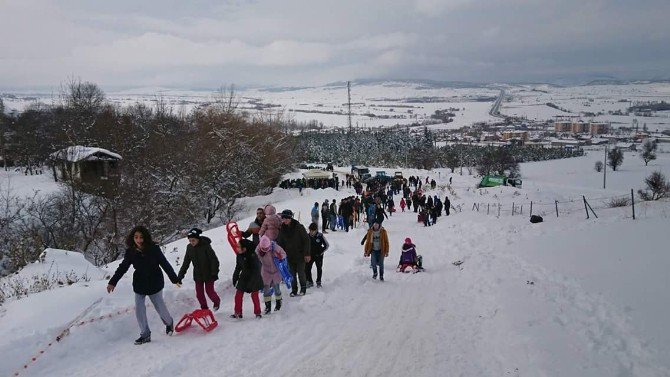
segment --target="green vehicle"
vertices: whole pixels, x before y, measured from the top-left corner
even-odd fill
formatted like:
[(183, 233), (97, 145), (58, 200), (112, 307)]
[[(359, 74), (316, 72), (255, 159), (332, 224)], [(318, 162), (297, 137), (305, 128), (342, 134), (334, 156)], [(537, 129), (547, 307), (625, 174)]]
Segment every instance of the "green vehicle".
[(481, 180), (478, 187), (494, 187), (503, 185), (506, 186), (518, 187), (519, 189), (522, 185), (522, 180), (518, 178), (509, 178), (504, 176), (496, 175), (486, 175)]

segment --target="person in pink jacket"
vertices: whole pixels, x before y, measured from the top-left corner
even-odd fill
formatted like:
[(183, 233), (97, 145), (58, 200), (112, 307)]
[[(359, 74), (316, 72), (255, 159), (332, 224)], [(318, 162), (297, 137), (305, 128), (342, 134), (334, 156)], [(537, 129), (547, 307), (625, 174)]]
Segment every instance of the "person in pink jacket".
[(270, 205), (266, 205), (264, 209), (265, 215), (266, 216), (259, 232), (259, 236), (267, 236), (270, 240), (275, 241), (279, 234), (279, 230), (281, 226), (281, 221), (280, 216), (276, 214), (276, 210), (274, 206)]
[(280, 310), (282, 300), (280, 286), (282, 279), (280, 272), (273, 260), (275, 256), (280, 260), (286, 258), (286, 253), (283, 248), (273, 241), (266, 235), (261, 237), (258, 247), (255, 249), (262, 264), (261, 273), (264, 285), (263, 293), (265, 305), (265, 314), (271, 313), (271, 304), (272, 298), (270, 289), (274, 289), (275, 303), (275, 311)]

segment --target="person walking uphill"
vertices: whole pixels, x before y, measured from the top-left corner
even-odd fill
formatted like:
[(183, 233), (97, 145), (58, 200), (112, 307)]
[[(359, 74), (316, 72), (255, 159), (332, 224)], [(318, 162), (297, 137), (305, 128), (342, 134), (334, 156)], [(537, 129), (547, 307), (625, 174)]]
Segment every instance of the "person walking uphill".
[(281, 213), (282, 223), (277, 241), (278, 244), (285, 250), (290, 271), (293, 276), (291, 297), (298, 295), (298, 279), (300, 284), (300, 295), (306, 294), (306, 286), (305, 265), (311, 260), (310, 249), (310, 239), (303, 225), (293, 218), (293, 211), (286, 209)]
[(375, 222), (361, 241), (361, 245), (364, 245), (364, 256), (366, 257), (371, 256), (371, 264), (373, 272), (373, 279), (377, 279), (377, 267), (379, 267), (379, 273), (380, 281), (384, 281), (384, 258), (389, 255), (389, 242), (387, 232), (379, 223)]
[(256, 253), (254, 252), (255, 248), (253, 242), (246, 239), (241, 239), (237, 250), (236, 265), (232, 278), (233, 285), (237, 288), (234, 300), (234, 313), (229, 317), (241, 319), (243, 317), (242, 310), (243, 296), (245, 292), (250, 293), (254, 307), (254, 313), (257, 318), (262, 318), (259, 298), (258, 294), (259, 290), (263, 289), (263, 281), (261, 275), (261, 263)]
[(193, 264), (193, 280), (195, 281), (196, 297), (202, 309), (209, 309), (205, 295), (205, 291), (213, 303), (213, 309), (218, 311), (220, 304), (220, 299), (214, 288), (214, 282), (218, 279), (219, 265), (219, 261), (211, 246), (211, 240), (207, 237), (201, 235), (202, 229), (194, 228), (188, 232), (187, 236), (189, 241), (183, 261), (183, 263), (178, 274), (178, 280), (182, 281), (191, 263)]
[(262, 264), (261, 271), (264, 286), (263, 293), (265, 305), (265, 314), (271, 313), (271, 289), (274, 290), (275, 300), (275, 311), (280, 310), (282, 301), (280, 286), (282, 281), (281, 273), (275, 264), (273, 258), (277, 256), (277, 259), (282, 260), (286, 258), (286, 253), (283, 248), (266, 236), (261, 238), (260, 242), (256, 250), (256, 252)]
[(256, 211), (256, 218), (249, 225), (246, 231), (242, 231), (242, 237), (247, 238), (252, 235), (252, 240), (256, 246), (258, 245), (260, 238), (259, 232), (265, 219), (265, 213), (263, 208), (258, 208)]
[(315, 284), (312, 278), (312, 268), (313, 264), (316, 264), (317, 275), (316, 278), (316, 287), (321, 288), (322, 269), (323, 261), (323, 256), (329, 245), (323, 234), (318, 232), (318, 226), (315, 224), (310, 224), (308, 228), (309, 230), (310, 246), (311, 260), (306, 265), (306, 275), (307, 287), (311, 287)]
[(135, 309), (136, 317), (140, 331), (140, 337), (134, 341), (137, 346), (151, 341), (151, 332), (147, 321), (145, 299), (147, 295), (166, 327), (166, 335), (173, 335), (173, 320), (162, 297), (162, 291), (164, 287), (164, 279), (161, 267), (167, 274), (173, 284), (181, 284), (172, 267), (165, 257), (158, 245), (154, 243), (147, 228), (140, 226), (135, 226), (126, 238), (127, 249), (121, 263), (112, 277), (109, 281), (107, 288), (108, 293), (113, 292), (118, 282), (132, 265), (135, 270), (133, 274), (133, 290), (135, 294)]
[(318, 225), (319, 223), (319, 213), (320, 211), (318, 202), (315, 202), (313, 208), (312, 206), (311, 215), (311, 222)]

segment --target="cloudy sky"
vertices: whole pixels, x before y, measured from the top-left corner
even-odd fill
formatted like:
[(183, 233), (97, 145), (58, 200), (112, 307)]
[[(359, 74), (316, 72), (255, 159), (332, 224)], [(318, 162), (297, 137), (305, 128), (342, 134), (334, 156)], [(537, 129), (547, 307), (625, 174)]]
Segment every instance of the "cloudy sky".
[(0, 0), (0, 88), (42, 88), (57, 85), (72, 77), (97, 83), (104, 88), (142, 87), (215, 88), (225, 85), (311, 85), (367, 78), (427, 79), (484, 82), (556, 81), (608, 76), (620, 78), (670, 78), (670, 0), (328, 0), (124, 0), (102, 1), (78, 0)]

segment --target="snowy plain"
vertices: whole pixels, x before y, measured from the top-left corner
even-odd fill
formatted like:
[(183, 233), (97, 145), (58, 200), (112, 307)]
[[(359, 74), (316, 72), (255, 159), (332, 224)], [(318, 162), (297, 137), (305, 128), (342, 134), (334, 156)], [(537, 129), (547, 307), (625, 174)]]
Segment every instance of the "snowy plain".
[[(374, 281), (360, 243), (365, 231), (361, 226), (347, 233), (339, 231), (325, 235), (332, 246), (325, 255), (323, 289), (311, 288), (304, 297), (290, 298), (283, 286), (285, 304), (281, 311), (254, 320), (250, 297), (244, 296), (244, 319), (233, 323), (226, 318), (232, 312), (234, 256), (222, 227), (206, 231), (222, 264), (216, 287), (223, 307), (215, 314), (220, 326), (208, 334), (195, 327), (171, 337), (163, 335), (163, 325), (151, 306), (147, 311), (153, 335), (150, 345), (133, 346), (138, 330), (133, 313), (132, 277), (130, 270), (111, 295), (105, 292), (108, 276), (113, 273), (119, 262), (97, 269), (72, 252), (48, 250), (45, 262), (32, 264), (18, 273), (25, 278), (50, 269), (87, 273), (91, 280), (6, 302), (0, 309), (0, 375), (43, 376), (190, 376), (194, 375), (269, 376), (309, 375), (348, 376), (670, 376), (670, 327), (665, 324), (670, 313), (670, 256), (667, 252), (670, 202), (636, 203), (636, 219), (632, 220), (632, 207), (606, 208), (606, 198), (627, 195), (643, 186), (642, 179), (655, 169), (670, 174), (670, 155), (666, 148), (647, 168), (637, 155), (627, 154), (619, 171), (608, 170), (608, 187), (602, 190), (602, 175), (593, 171), (594, 162), (602, 158), (600, 149), (578, 158), (522, 164), (523, 188), (474, 189), (478, 178), (442, 170), (403, 170), (404, 174), (436, 178), (439, 187), (428, 194), (450, 197), (454, 210), (430, 228), (416, 222), (416, 213), (396, 213), (383, 223), (390, 235), (391, 252), (386, 261), (386, 282)], [(306, 225), (312, 203), (354, 195), (351, 190), (275, 190), (270, 196), (245, 198), (238, 222), (243, 229), (252, 220), (255, 208), (272, 202), (279, 210), (291, 208)], [(198, 307), (189, 273), (181, 289), (167, 283), (163, 295), (175, 320)], [(424, 258), (426, 273), (404, 274), (394, 272), (404, 238), (410, 237)], [(4, 172), (0, 179), (10, 178), (19, 191), (49, 185), (46, 175), (31, 177)], [(169, 261), (175, 266), (183, 257), (187, 241), (183, 239), (163, 246)], [(53, 341), (69, 322), (96, 301), (100, 300), (61, 342)], [(586, 220), (581, 195), (591, 201), (599, 217)], [(544, 223), (528, 223), (529, 201), (534, 201), (533, 213), (543, 215)], [(554, 213), (554, 201), (559, 200), (559, 218)], [(501, 211), (485, 210), (500, 203)]]

